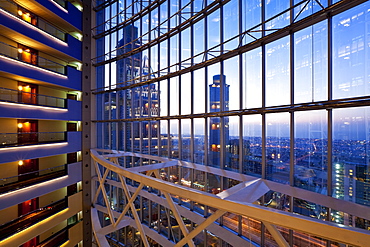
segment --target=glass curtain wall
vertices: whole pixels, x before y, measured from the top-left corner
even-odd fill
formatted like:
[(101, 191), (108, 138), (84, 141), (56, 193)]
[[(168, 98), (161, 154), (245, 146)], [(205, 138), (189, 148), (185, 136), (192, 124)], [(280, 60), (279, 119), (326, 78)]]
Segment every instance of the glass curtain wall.
[[(97, 104), (96, 126), (97, 148), (110, 149), (168, 157), (233, 171), (281, 183), (370, 207), (370, 111), (370, 31), (370, 2), (356, 1), (308, 0), (229, 0), (220, 1), (168, 0), (163, 1), (133, 0), (107, 1), (97, 0), (94, 5), (96, 23), (93, 31), (97, 51), (93, 60), (98, 87), (93, 90)], [(329, 209), (313, 203), (271, 191), (259, 201), (261, 205), (364, 229), (370, 229), (369, 221)], [(178, 168), (164, 172), (170, 181), (215, 194), (232, 186), (232, 182), (215, 175)], [(276, 244), (261, 222), (230, 214), (235, 222), (226, 224), (226, 215), (218, 222), (257, 245), (272, 246)], [(141, 203), (143, 222), (150, 227), (157, 227), (159, 216), (168, 217), (168, 210), (144, 197), (134, 203)], [(283, 236), (297, 244), (315, 243), (340, 245), (327, 240), (284, 229), (279, 229)], [(228, 246), (220, 238), (205, 231), (196, 238), (200, 246)], [(125, 244), (136, 244), (135, 228), (127, 228), (117, 233)], [(151, 164), (150, 159), (126, 158), (122, 164), (127, 167)], [(205, 215), (208, 207), (179, 199), (180, 203)], [(161, 229), (157, 230), (176, 242), (181, 237), (176, 229)]]

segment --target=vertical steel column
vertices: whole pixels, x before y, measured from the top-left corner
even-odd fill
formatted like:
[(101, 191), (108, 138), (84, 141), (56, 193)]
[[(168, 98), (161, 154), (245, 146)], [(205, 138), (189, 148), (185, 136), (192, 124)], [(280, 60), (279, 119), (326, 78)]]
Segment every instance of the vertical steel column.
[(82, 130), (82, 182), (83, 198), (82, 202), (83, 218), (83, 246), (88, 247), (92, 246), (92, 239), (93, 237), (91, 221), (91, 192), (92, 188), (91, 181), (91, 174), (92, 166), (91, 168), (90, 148), (92, 147), (91, 130), (91, 112), (90, 108), (91, 104), (91, 89), (92, 83), (91, 54), (92, 50), (91, 44), (92, 40), (91, 35), (91, 26), (92, 10), (91, 1), (83, 0), (82, 25), (83, 36), (82, 49), (82, 59), (83, 63), (82, 78), (82, 123), (83, 121)]
[[(224, 170), (226, 158), (226, 144), (225, 135), (226, 131), (225, 126), (225, 118), (227, 117), (220, 117), (220, 151), (219, 149), (220, 155), (220, 162), (219, 167)], [(224, 75), (224, 60), (221, 60), (220, 63), (220, 106), (220, 111), (225, 111), (225, 99), (224, 94), (225, 92), (224, 87), (226, 83), (223, 77)], [(224, 45), (223, 44), (224, 39), (223, 20), (223, 5), (221, 5), (220, 8), (220, 20), (219, 24), (220, 34), (220, 44), (221, 42), (220, 50), (220, 54), (223, 54)], [(224, 190), (224, 185), (223, 178), (220, 178), (221, 183), (220, 185), (221, 191)], [(220, 223), (222, 224), (222, 216), (220, 219)]]
[[(266, 171), (267, 173), (266, 165), (267, 167), (266, 158), (266, 116), (264, 112), (262, 115), (262, 172), (261, 177), (262, 179), (266, 179)], [(265, 44), (261, 44), (262, 60), (262, 109), (265, 109), (266, 105), (266, 48)], [(265, 18), (265, 0), (260, 0), (262, 1), (261, 10), (262, 31), (262, 37), (266, 36), (265, 35), (265, 22), (264, 24)], [(265, 227), (263, 223), (261, 221), (261, 246), (265, 246)], [(264, 197), (262, 197), (262, 203), (264, 203)]]
[[(239, 148), (239, 160), (238, 164), (239, 168), (239, 173), (243, 173), (244, 158), (243, 158), (245, 154), (244, 155), (243, 140), (243, 131), (244, 127), (243, 122), (243, 117), (241, 114), (239, 117)], [(239, 109), (243, 109), (243, 54), (239, 54), (239, 65), (238, 63), (239, 71)], [(239, 34), (243, 32), (242, 21), (242, 9), (243, 11), (242, 5), (242, 0), (238, 0), (238, 24)], [(238, 214), (238, 235), (241, 236), (243, 235), (243, 225), (242, 216)], [(239, 36), (239, 44), (242, 44), (242, 38), (243, 37)]]
[[(295, 140), (294, 117), (294, 111), (291, 111), (290, 114), (290, 161), (289, 182), (290, 186), (294, 186), (294, 147), (295, 143), (294, 138)], [(295, 84), (294, 77), (294, 33), (290, 33), (290, 68), (290, 103), (292, 106), (295, 102), (294, 101), (294, 82)], [(294, 23), (293, 22), (294, 16), (294, 9), (291, 7), (294, 6), (294, 1), (290, 0), (290, 24)], [(293, 232), (290, 228), (289, 231), (289, 237), (288, 241), (291, 247), (292, 245), (293, 247)], [(290, 202), (289, 207), (290, 205), (290, 211), (293, 212), (294, 204), (294, 199), (295, 198), (291, 197), (289, 198)]]
[[(327, 194), (328, 196), (332, 196), (332, 191), (333, 193), (332, 186), (332, 148), (333, 128), (333, 124), (332, 126), (333, 120), (332, 109), (327, 109), (328, 117), (327, 121), (328, 127), (327, 132), (328, 130), (327, 151)], [(333, 80), (332, 69), (333, 65), (333, 61), (332, 42), (333, 42), (332, 37), (332, 30), (333, 32), (332, 24), (333, 26), (332, 20), (332, 16), (328, 16), (328, 53), (328, 101), (332, 101), (332, 97), (333, 85), (332, 87)], [(327, 221), (331, 221), (331, 212), (332, 212), (331, 208), (328, 208), (327, 217)], [(327, 247), (331, 246), (331, 242), (329, 239), (327, 242)], [(330, 0), (328, 0), (329, 7), (333, 2)]]

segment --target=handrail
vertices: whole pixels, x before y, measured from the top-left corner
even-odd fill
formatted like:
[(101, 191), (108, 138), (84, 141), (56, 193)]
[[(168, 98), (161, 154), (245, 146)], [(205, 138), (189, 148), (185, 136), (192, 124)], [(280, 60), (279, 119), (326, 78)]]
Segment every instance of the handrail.
[[(21, 174), (19, 175), (4, 178), (0, 178), (0, 188), (3, 187), (10, 185), (12, 185), (19, 182), (25, 182), (23, 181), (19, 181), (19, 177), (20, 178), (23, 176), (35, 175), (41, 177), (45, 175), (48, 175), (52, 173), (63, 171), (67, 171), (68, 165), (66, 164), (62, 165), (61, 165), (53, 167), (35, 171)], [(0, 190), (0, 195), (1, 193), (1, 188)], [(49, 172), (46, 171), (51, 171)]]
[(67, 9), (66, 1), (64, 0), (51, 0), (54, 2), (58, 4), (65, 9)]
[[(26, 21), (19, 17), (18, 10), (19, 5), (14, 2), (10, 0), (6, 0), (6, 2), (2, 1), (1, 3), (0, 1), (0, 8), (12, 15), (24, 21), (53, 36), (57, 38), (62, 41), (65, 41), (66, 33), (61, 30), (50, 24), (45, 20), (37, 15), (38, 22), (37, 20), (37, 25), (34, 25)], [(8, 4), (8, 6), (5, 5)]]
[(62, 210), (68, 207), (68, 196), (63, 199), (55, 202), (43, 207), (39, 208), (24, 215), (19, 216), (19, 217), (0, 226), (0, 233), (1, 231), (0, 240), (5, 239), (41, 221)]
[[(118, 188), (123, 188), (129, 196), (128, 200), (133, 201), (139, 195), (149, 199), (162, 195), (164, 207), (175, 208), (173, 197), (180, 197), (217, 209), (207, 220), (196, 223), (203, 226), (202, 230), (227, 212), (245, 216), (262, 222), (271, 229), (276, 226), (294, 230), (318, 237), (352, 245), (366, 246), (370, 239), (368, 231), (361, 229), (324, 221), (293, 213), (262, 206), (254, 203), (262, 196), (269, 191), (283, 192), (287, 195), (306, 200), (308, 198), (318, 201), (318, 204), (329, 208), (358, 216), (369, 220), (368, 207), (317, 193), (298, 188), (293, 188), (289, 185), (279, 183), (222, 169), (179, 160), (151, 155), (113, 150), (90, 149), (90, 154), (93, 159), (97, 175), (94, 179), (101, 189), (96, 191), (92, 201), (93, 229), (100, 229), (97, 212), (107, 212), (111, 220), (109, 226), (112, 232), (120, 229), (120, 221), (128, 219), (141, 223), (138, 214), (126, 215), (127, 211), (131, 205), (131, 212), (136, 212), (137, 206), (127, 204), (122, 212), (114, 211), (114, 203), (107, 199), (105, 185), (110, 183), (106, 176), (107, 172), (112, 171), (119, 177), (122, 182), (113, 184)], [(174, 166), (183, 167), (217, 175), (221, 177), (230, 178), (240, 182), (239, 184), (229, 188), (216, 195), (180, 184), (165, 180), (160, 177), (160, 170)], [(154, 164), (135, 167), (124, 167), (116, 161), (121, 157), (132, 157), (148, 159), (159, 162)], [(141, 234), (144, 242), (146, 236), (154, 237), (155, 242), (162, 241), (163, 239), (147, 233), (152, 229), (145, 228), (140, 224), (134, 226)], [(177, 244), (181, 246), (198, 234), (199, 228), (195, 228)], [(103, 239), (109, 232), (94, 232), (99, 240)], [(103, 192), (103, 198), (106, 206), (99, 205), (98, 197)], [(160, 192), (153, 193), (145, 191), (144, 187), (150, 187)], [(129, 190), (127, 180), (138, 183)], [(178, 212), (173, 214), (180, 225), (181, 217)], [(281, 240), (281, 236), (272, 234), (275, 240)], [(178, 210), (183, 210), (185, 207), (177, 207)], [(184, 210), (181, 215), (189, 214)], [(155, 177), (150, 176), (154, 173)]]
[(7, 133), (0, 133), (0, 141), (1, 139), (0, 147), (19, 146), (20, 146), (43, 143), (52, 143), (66, 141), (66, 131), (62, 131), (64, 132), (29, 132)]
[(0, 48), (4, 46), (4, 49), (0, 49), (0, 55), (3, 55), (8, 57), (14, 59), (39, 67), (64, 75), (66, 71), (65, 70), (65, 66), (59, 63), (50, 60), (45, 58), (38, 55), (37, 58), (37, 65), (30, 63), (29, 63), (18, 58), (18, 48), (8, 44), (0, 41)]
[[(18, 90), (0, 87), (0, 101), (15, 102), (20, 103), (33, 104), (43, 106), (48, 106), (60, 108), (66, 108), (65, 100), (67, 99), (57, 97), (40, 94), (33, 93), (20, 91)], [(20, 99), (20, 93), (22, 93), (22, 95), (29, 95), (30, 98), (35, 97), (38, 101), (34, 103), (30, 102), (25, 102)]]

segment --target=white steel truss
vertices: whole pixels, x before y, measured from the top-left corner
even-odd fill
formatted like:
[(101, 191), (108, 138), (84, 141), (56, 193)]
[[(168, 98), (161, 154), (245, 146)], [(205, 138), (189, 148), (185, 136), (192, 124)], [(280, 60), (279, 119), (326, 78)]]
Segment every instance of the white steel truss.
[[(95, 166), (96, 176), (92, 178), (97, 182), (97, 187), (92, 204), (92, 220), (95, 239), (99, 246), (109, 246), (106, 235), (127, 226), (135, 228), (139, 233), (144, 246), (150, 246), (147, 236), (163, 246), (195, 246), (193, 239), (205, 229), (233, 246), (253, 246), (251, 242), (229, 231), (216, 222), (221, 217), (227, 213), (244, 216), (261, 221), (279, 246), (290, 246), (281, 233), (280, 227), (329, 240), (354, 246), (367, 246), (370, 241), (369, 231), (333, 223), (266, 207), (256, 204), (257, 200), (271, 190), (322, 205), (328, 208), (366, 219), (370, 221), (370, 211), (367, 207), (290, 186), (229, 171), (212, 167), (156, 156), (111, 150), (92, 149), (91, 154)], [(238, 184), (215, 195), (207, 192), (184, 186), (161, 179), (160, 170), (166, 168), (175, 166), (188, 168), (213, 174), (238, 181)], [(161, 205), (171, 211), (181, 231), (182, 237), (179, 241), (175, 242), (160, 234), (155, 230), (144, 223), (139, 214), (140, 209), (133, 203), (138, 196), (145, 198)], [(121, 212), (114, 211), (112, 203), (109, 199), (105, 186), (113, 186), (123, 190), (126, 197), (125, 205)], [(173, 198), (185, 198), (212, 208), (208, 217), (204, 217), (177, 203)], [(136, 157), (158, 162), (158, 163), (136, 167), (124, 168), (118, 162), (118, 157)], [(102, 227), (98, 215), (98, 211), (109, 215), (110, 224)], [(182, 218), (190, 219), (197, 227), (188, 227)], [(119, 179), (107, 179), (107, 175), (112, 171)], [(103, 198), (103, 205), (96, 203), (99, 196)], [(143, 188), (150, 187), (155, 193)], [(136, 183), (127, 184), (127, 179)]]

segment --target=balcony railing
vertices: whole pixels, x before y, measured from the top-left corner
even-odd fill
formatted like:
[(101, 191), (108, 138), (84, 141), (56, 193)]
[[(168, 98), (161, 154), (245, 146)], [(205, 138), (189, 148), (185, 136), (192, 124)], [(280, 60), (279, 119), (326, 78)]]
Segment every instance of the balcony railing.
[(1, 42), (0, 43), (0, 54), (11, 58), (14, 59), (34, 65), (48, 70), (62, 74), (65, 74), (65, 66), (56, 62), (47, 59), (40, 56), (37, 56), (37, 62), (36, 64), (25, 61), (24, 61), (18, 57), (18, 52), (19, 54), (18, 48), (8, 44)]
[(17, 103), (32, 104), (43, 106), (55, 107), (62, 108), (66, 108), (66, 101), (65, 99), (56, 97), (39, 94), (37, 94), (26, 92), (21, 92), (17, 90), (5, 88), (0, 87), (0, 101), (13, 102)]
[(67, 241), (68, 241), (69, 238), (68, 233), (68, 229), (63, 229), (58, 232), (54, 234), (50, 237), (38, 244), (36, 247), (41, 247), (56, 246), (60, 246)]
[(62, 210), (67, 208), (68, 206), (67, 198), (58, 201), (53, 203), (46, 206), (30, 212), (15, 219), (0, 226), (0, 240), (5, 239), (19, 232), (24, 230), (29, 227), (53, 215)]
[(60, 5), (61, 6), (66, 9), (67, 7), (66, 1), (64, 0), (51, 0), (53, 1)]
[[(57, 28), (51, 25), (40, 17), (36, 17), (37, 19), (36, 24), (31, 24), (34, 26), (57, 38), (63, 41), (65, 41), (65, 37), (66, 37), (65, 33)], [(0, 8), (11, 14), (16, 17), (23, 20), (22, 17), (23, 14), (22, 11), (19, 11), (19, 5), (10, 0), (2, 0), (4, 1), (0, 1)], [(62, 1), (55, 1), (60, 4), (62, 4), (58, 2), (64, 2)], [(24, 21), (29, 23), (28, 21), (24, 20)]]
[(22, 146), (27, 145), (42, 144), (59, 142), (63, 142), (67, 140), (66, 135), (67, 132), (21, 132), (17, 133), (0, 133), (0, 148), (7, 147)]
[(50, 168), (22, 174), (21, 175), (4, 178), (0, 179), (0, 194), (9, 193), (7, 192), (13, 191), (30, 186), (36, 184), (60, 177), (68, 174), (67, 165), (60, 165), (62, 166), (57, 166)]

